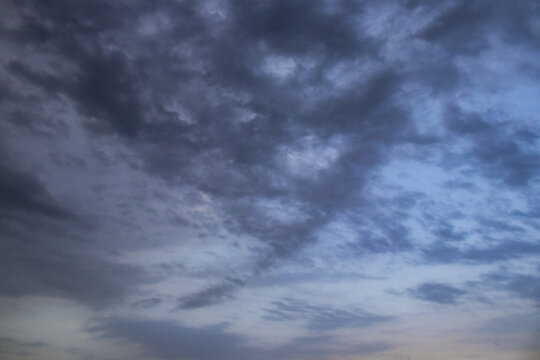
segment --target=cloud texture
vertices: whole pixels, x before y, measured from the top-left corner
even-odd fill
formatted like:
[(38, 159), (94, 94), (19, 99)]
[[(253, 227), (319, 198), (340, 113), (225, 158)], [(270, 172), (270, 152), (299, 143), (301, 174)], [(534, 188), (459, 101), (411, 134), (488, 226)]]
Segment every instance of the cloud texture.
[[(390, 0), (378, 1), (146, 1), (4, 1), (0, 7), (0, 152), (0, 302), (7, 325), (0, 326), (0, 354), (10, 359), (223, 359), (470, 358), (481, 355), (494, 359), (516, 359), (539, 351), (526, 340), (537, 335), (529, 326), (499, 348), (483, 343), (495, 324), (513, 324), (493, 318), (498, 311), (504, 319), (538, 318), (539, 243), (540, 124), (540, 6), (533, 0), (423, 1)], [(31, 325), (49, 315), (50, 331)]]

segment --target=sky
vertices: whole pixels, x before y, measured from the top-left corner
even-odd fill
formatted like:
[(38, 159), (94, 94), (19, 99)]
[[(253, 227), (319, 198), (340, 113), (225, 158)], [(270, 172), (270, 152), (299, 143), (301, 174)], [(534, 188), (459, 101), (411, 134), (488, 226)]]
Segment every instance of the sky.
[(8, 360), (467, 360), (540, 360), (540, 2), (533, 0), (416, 1), (412, 0), (264, 0), (139, 1), (67, 0), (3, 0), (0, 11), (0, 358)]

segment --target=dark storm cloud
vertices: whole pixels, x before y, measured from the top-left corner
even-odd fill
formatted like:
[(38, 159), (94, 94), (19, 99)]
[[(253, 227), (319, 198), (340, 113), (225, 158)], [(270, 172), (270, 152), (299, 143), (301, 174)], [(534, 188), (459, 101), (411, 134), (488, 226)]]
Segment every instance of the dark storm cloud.
[(78, 102), (83, 113), (95, 118), (104, 120), (117, 132), (129, 137), (136, 136), (142, 124), (144, 115), (137, 97), (137, 91), (133, 80), (134, 76), (128, 72), (125, 58), (121, 52), (98, 56), (93, 55), (87, 57), (80, 63), (82, 74), (76, 81), (70, 93)]
[(45, 295), (71, 299), (93, 307), (100, 307), (123, 301), (125, 296), (133, 291), (133, 286), (149, 280), (141, 269), (133, 266), (120, 264), (110, 260), (77, 254), (59, 249), (50, 249), (34, 244), (21, 245), (8, 243), (4, 240), (2, 246), (2, 253), (0, 267), (0, 294), (15, 297), (19, 297), (31, 295)]
[[(471, 164), (484, 176), (518, 188), (532, 184), (540, 170), (540, 154), (524, 144), (536, 141), (532, 130), (495, 125), (481, 114), (467, 113), (456, 107), (449, 107), (445, 120), (448, 138), (416, 133), (412, 117), (402, 100), (409, 82), (440, 87), (447, 96), (462, 85), (460, 69), (454, 62), (455, 55), (475, 56), (486, 47), (485, 34), (508, 9), (509, 20), (500, 22), (500, 31), (507, 37), (535, 42), (528, 14), (534, 7), (524, 2), (512, 7), (497, 3), (457, 1), (442, 9), (440, 4), (421, 5), (435, 9), (436, 16), (416, 36), (435, 46), (436, 58), (419, 54), (420, 66), (410, 73), (381, 57), (381, 47), (389, 35), (370, 36), (359, 17), (368, 3), (337, 2), (333, 3), (278, 0), (262, 4), (241, 0), (216, 11), (220, 16), (195, 2), (138, 3), (131, 6), (117, 2), (54, 1), (50, 2), (26, 1), (16, 6), (21, 24), (7, 31), (8, 41), (25, 55), (5, 63), (9, 80), (19, 86), (6, 90), (3, 103), (18, 98), (21, 117), (38, 124), (44, 119), (37, 115), (53, 100), (74, 109), (80, 116), (69, 121), (82, 121), (94, 141), (102, 136), (120, 147), (128, 145), (138, 160), (136, 168), (155, 178), (165, 179), (172, 190), (189, 187), (211, 197), (214, 209), (230, 234), (255, 238), (268, 246), (252, 271), (254, 275), (292, 256), (316, 241), (318, 231), (334, 220), (353, 212), (363, 215), (347, 220), (356, 232), (355, 253), (393, 253), (414, 249), (414, 242), (401, 214), (409, 207), (401, 202), (396, 209), (380, 216), (376, 208), (389, 206), (367, 201), (363, 193), (367, 178), (390, 158), (394, 145), (440, 147), (456, 138), (468, 139), (474, 144), (469, 151), (448, 154), (449, 161)], [(4, 185), (10, 210), (30, 211), (51, 217), (66, 218), (71, 214), (48, 196), (44, 186), (33, 180), (8, 182), (19, 174), (14, 170)], [(537, 246), (517, 241), (487, 249), (460, 249), (439, 243), (421, 250), (431, 262), (502, 260), (537, 252)], [(25, 288), (50, 289), (38, 283), (51, 280), (27, 269), (43, 265), (53, 275), (65, 266), (74, 267), (74, 274), (99, 285), (102, 273), (87, 272), (84, 255), (77, 254), (72, 262), (54, 260), (43, 264), (21, 255), (28, 266), (7, 263), (32, 275)], [(229, 279), (225, 273), (223, 281), (180, 299), (180, 308), (189, 309), (211, 305), (229, 299), (244, 281)], [(292, 216), (286, 222), (273, 218), (261, 203), (272, 202), (283, 203), (285, 208), (298, 206), (301, 216)], [(440, 238), (462, 240), (466, 235), (441, 222), (434, 232)], [(92, 295), (70, 283), (60, 285), (61, 293), (79, 299)], [(267, 66), (282, 60), (292, 66), (291, 74), (270, 74)], [(359, 62), (334, 83), (331, 70), (353, 60)], [(321, 168), (318, 147), (331, 146), (336, 156)], [(299, 165), (286, 165), (291, 156), (310, 161), (305, 174), (295, 173)], [(113, 289), (118, 280), (103, 280), (101, 293), (119, 297)], [(181, 226), (202, 226), (208, 234), (218, 233), (218, 226), (183, 221)], [(30, 89), (41, 90), (30, 100), (17, 92)], [(316, 138), (313, 148), (301, 144), (303, 138)], [(345, 139), (341, 147), (331, 143), (336, 137)], [(335, 85), (342, 80), (351, 80), (346, 87)], [(150, 29), (144, 34), (143, 21), (148, 21)], [(439, 54), (439, 46), (452, 55)], [(416, 58), (403, 61), (416, 64)], [(375, 70), (363, 71), (374, 64)]]
[(74, 219), (73, 213), (56, 202), (51, 196), (43, 184), (37, 177), (30, 173), (22, 172), (0, 163), (0, 197), (2, 200), (0, 203), (0, 211), (4, 213), (4, 216), (9, 216), (14, 213), (33, 214), (37, 214), (56, 219), (70, 220)]
[[(164, 359), (324, 359), (366, 356), (393, 348), (391, 341), (364, 342), (331, 334), (370, 332), (399, 319), (354, 307), (322, 306), (277, 295), (260, 320), (251, 312), (213, 313), (215, 305), (237, 299), (239, 287), (263, 285), (281, 289), (299, 278), (321, 287), (348, 273), (348, 280), (358, 280), (357, 262), (384, 264), (389, 254), (400, 264), (413, 267), (406, 259), (419, 254), (425, 264), (490, 264), (537, 256), (540, 248), (532, 230), (540, 229), (534, 191), (540, 175), (539, 130), (533, 122), (499, 100), (524, 79), (535, 86), (540, 70), (528, 57), (538, 54), (538, 5), (533, 1), (296, 1), (149, 1), (21, 0), (2, 4), (0, 78), (0, 139), (9, 159), (0, 164), (0, 295), (8, 297), (40, 296), (67, 298), (90, 308), (96, 317), (103, 309), (156, 314), (175, 300), (174, 316), (205, 314), (207, 321), (219, 322), (225, 316), (294, 327), (311, 335), (271, 348), (248, 346), (249, 337), (233, 333), (226, 324), (205, 327), (161, 320), (124, 317), (102, 318), (86, 330), (98, 338), (124, 340), (137, 346), (141, 357)], [(539, 304), (538, 274), (496, 273), (481, 278), (488, 287)], [(433, 304), (454, 305), (470, 299), (469, 290), (434, 281), (406, 290), (407, 295)], [(421, 163), (417, 183), (410, 185), (396, 173), (412, 159)], [(203, 285), (190, 294), (176, 284), (192, 276)], [(496, 201), (501, 193), (520, 205), (507, 210)], [(444, 176), (426, 174), (423, 165), (439, 167)], [(370, 272), (390, 278), (393, 265)], [(445, 184), (448, 195), (432, 189), (432, 181)], [(46, 347), (21, 341), (21, 351)], [(211, 263), (206, 256), (215, 250), (223, 262)], [(276, 268), (285, 262), (291, 266), (291, 276)], [(327, 258), (335, 258), (336, 272), (328, 271)], [(537, 112), (532, 103), (523, 113)], [(504, 51), (512, 56), (493, 59)], [(16, 343), (5, 337), (0, 343)], [(233, 327), (242, 330), (243, 320)]]
[(97, 249), (88, 241), (88, 237), (97, 234), (88, 219), (83, 219), (76, 213), (78, 209), (71, 209), (63, 206), (50, 195), (42, 181), (34, 174), (17, 170), (12, 158), (10, 163), (5, 161), (0, 165), (0, 215), (0, 229), (2, 233), (0, 240), (0, 294), (4, 296), (19, 297), (31, 295), (44, 295), (71, 299), (90, 306), (99, 307), (119, 301), (132, 290), (134, 284), (148, 278), (140, 268), (118, 263), (103, 251)]
[(81, 113), (92, 118), (94, 126), (98, 126), (98, 130), (112, 130), (129, 137), (135, 136), (143, 122), (142, 104), (137, 97), (140, 90), (135, 88), (138, 77), (130, 74), (122, 51), (105, 51), (99, 41), (99, 35), (103, 32), (120, 28), (123, 23), (122, 16), (114, 15), (119, 13), (135, 16), (140, 12), (138, 7), (128, 8), (119, 4), (112, 4), (102, 1), (96, 1), (91, 7), (83, 1), (66, 2), (62, 1), (53, 1), (46, 4), (32, 1), (24, 1), (20, 8), (25, 23), (18, 29), (7, 32), (11, 39), (23, 43), (39, 52), (45, 50), (57, 56), (63, 61), (78, 68), (78, 75), (59, 73), (47, 73), (31, 67), (19, 60), (11, 61), (7, 68), (10, 73), (42, 88), (50, 98), (59, 93), (65, 94), (75, 100)]
[(8, 72), (12, 75), (18, 77), (27, 81), (33, 84), (40, 86), (45, 91), (51, 94), (54, 94), (60, 90), (65, 86), (61, 79), (54, 75), (43, 72), (38, 72), (31, 68), (26, 64), (17, 60), (13, 60), (8, 63), (7, 68)]
[[(366, 46), (366, 36), (359, 30), (350, 5), (340, 4), (332, 12), (303, 2), (276, 2), (264, 5), (234, 4), (231, 9), (232, 21), (225, 28), (238, 41), (216, 40), (208, 36), (209, 28), (199, 27), (195, 32), (185, 31), (180, 25), (159, 39), (163, 42), (193, 41), (188, 45), (205, 60), (207, 75), (192, 70), (179, 78), (194, 79), (188, 83), (167, 84), (170, 73), (176, 73), (180, 62), (169, 54), (149, 58), (146, 52), (136, 54), (139, 58), (128, 65), (126, 61), (127, 55), (119, 51), (105, 51), (97, 35), (101, 31), (120, 30), (130, 20), (107, 20), (109, 12), (123, 10), (101, 4), (92, 12), (74, 11), (68, 16), (68, 12), (36, 5), (28, 25), (50, 18), (52, 28), (46, 42), (77, 67), (77, 75), (71, 79), (40, 73), (21, 63), (12, 63), (11, 69), (14, 74), (49, 91), (60, 91), (73, 99), (82, 115), (91, 116), (93, 124), (105, 123), (113, 130), (130, 138), (144, 129), (147, 166), (153, 175), (178, 178), (222, 199), (224, 208), (231, 209), (229, 202), (247, 194), (254, 202), (263, 196), (273, 199), (285, 196), (303, 201), (316, 215), (310, 220), (276, 228), (264, 222), (246, 224), (240, 215), (229, 211), (231, 222), (240, 229), (269, 243), (277, 257), (287, 256), (313, 240), (313, 232), (347, 206), (346, 200), (361, 185), (363, 172), (380, 162), (383, 143), (390, 142), (407, 120), (392, 102), (393, 94), (398, 90), (401, 79), (395, 72), (387, 69), (369, 78), (367, 82), (341, 94), (331, 95), (332, 88), (324, 79), (309, 77), (302, 83), (292, 83), (292, 89), (300, 89), (304, 86), (321, 86), (324, 90), (322, 102), (305, 114), (293, 101), (299, 95), (285, 89), (266, 77), (259, 75), (264, 58), (275, 51), (292, 55), (309, 53), (317, 67), (329, 57), (338, 62), (348, 55), (375, 55), (374, 49)], [(268, 174), (277, 174), (280, 170), (270, 161), (278, 146), (289, 143), (300, 134), (312, 131), (324, 137), (346, 132), (366, 142), (353, 149), (325, 174), (316, 179), (293, 179), (284, 174), (279, 174), (289, 184), (279, 188), (268, 183)], [(206, 90), (208, 94), (201, 99), (185, 105), (194, 116), (195, 125), (174, 125), (159, 109), (161, 103), (151, 109), (143, 104), (140, 87), (143, 82), (161, 98), (169, 99), (174, 92), (191, 96)], [(222, 95), (213, 95), (215, 86), (231, 94), (247, 90), (256, 95), (246, 104), (232, 104)], [(236, 107), (253, 112), (257, 117), (254, 123), (235, 125), (229, 123)], [(191, 6), (169, 5), (163, 7), (182, 18), (196, 18), (202, 15)], [(144, 119), (149, 112), (165, 117), (157, 124), (150, 124)], [(260, 41), (269, 44), (271, 51), (247, 50)], [(301, 119), (298, 129), (289, 129), (288, 123), (292, 115)], [(154, 63), (149, 71), (144, 71), (151, 58)], [(273, 98), (275, 105), (269, 107), (266, 98)], [(202, 106), (205, 100), (218, 106)], [(227, 60), (228, 54), (236, 54), (234, 58)], [(380, 126), (369, 126), (375, 120)]]
[(285, 298), (279, 301), (273, 302), (274, 307), (267, 310), (266, 318), (275, 321), (285, 322), (294, 321), (300, 321), (304, 323), (306, 327), (315, 330), (332, 330), (342, 328), (348, 328), (367, 327), (392, 320), (392, 316), (383, 316), (374, 314), (358, 309), (349, 311), (330, 307), (314, 306), (299, 300)]
[[(103, 131), (111, 129), (125, 136), (132, 137), (136, 135), (143, 123), (143, 111), (137, 97), (137, 93), (135, 89), (134, 77), (128, 72), (124, 56), (120, 51), (109, 54), (98, 55), (89, 53), (79, 59), (71, 59), (78, 61), (80, 75), (75, 79), (65, 78), (62, 74), (54, 75), (40, 72), (19, 61), (13, 61), (8, 64), (8, 70), (14, 75), (42, 88), (50, 96), (59, 93), (66, 94), (76, 101), (81, 113), (108, 125), (111, 128), (95, 129)], [(94, 128), (98, 125), (90, 123)]]
[[(304, 86), (321, 86), (324, 90), (323, 99), (310, 110), (306, 112), (299, 106), (298, 93), (277, 86), (270, 81), (240, 82), (242, 90), (247, 86), (257, 96), (247, 104), (247, 108), (258, 116), (251, 123), (224, 127), (210, 118), (198, 124), (192, 133), (198, 133), (203, 129), (205, 142), (192, 145), (201, 161), (192, 162), (193, 166), (179, 167), (171, 162), (172, 158), (153, 158), (149, 162), (151, 171), (155, 174), (164, 174), (168, 176), (180, 176), (221, 200), (229, 230), (253, 236), (269, 244), (271, 252), (258, 263), (261, 270), (278, 260), (289, 257), (315, 240), (315, 232), (341, 212), (355, 206), (355, 194), (361, 188), (366, 171), (383, 162), (383, 149), (406, 124), (407, 119), (393, 101), (393, 95), (399, 90), (400, 78), (395, 72), (387, 70), (375, 74), (353, 89), (333, 94), (331, 86), (320, 80), (308, 79), (308, 83), (291, 83), (292, 89), (300, 89)], [(356, 141), (356, 145), (344, 149), (341, 157), (327, 169), (318, 173), (316, 177), (298, 177), (285, 171), (272, 154), (276, 154), (281, 147), (290, 145), (303, 136), (313, 133), (321, 137), (322, 143), (333, 135), (348, 135)], [(273, 220), (259, 207), (260, 200), (288, 201), (293, 200), (301, 203), (306, 217), (283, 224)], [(270, 108), (262, 100), (267, 96), (271, 97), (275, 105)], [(153, 143), (157, 154), (163, 154), (161, 143)], [(218, 76), (228, 73), (219, 68)], [(220, 108), (220, 113), (227, 115), (226, 109)], [(295, 117), (298, 121), (296, 125), (290, 126)], [(218, 285), (217, 289), (220, 294), (224, 288)], [(369, 125), (374, 122), (381, 124), (374, 127)], [(221, 134), (216, 139), (212, 134)], [(235, 52), (231, 48), (226, 53)], [(285, 93), (290, 99), (283, 98)], [(285, 108), (289, 113), (282, 113)], [(226, 286), (227, 294), (230, 287)]]
[(311, 2), (278, 0), (264, 3), (254, 3), (250, 1), (242, 1), (234, 2), (232, 6), (234, 20), (237, 21), (238, 31), (240, 35), (258, 40), (264, 40), (274, 51), (295, 55), (313, 52), (320, 52), (337, 57), (341, 57), (358, 53), (364, 46), (362, 35), (355, 26), (353, 15), (360, 15), (361, 7), (353, 2), (336, 1), (334, 13), (325, 12), (325, 4), (321, 1)]
[(459, 299), (467, 293), (467, 292), (463, 290), (446, 284), (440, 283), (425, 283), (418, 286), (417, 288), (409, 290), (409, 294), (420, 299), (427, 301), (445, 305), (452, 305), (456, 304)]

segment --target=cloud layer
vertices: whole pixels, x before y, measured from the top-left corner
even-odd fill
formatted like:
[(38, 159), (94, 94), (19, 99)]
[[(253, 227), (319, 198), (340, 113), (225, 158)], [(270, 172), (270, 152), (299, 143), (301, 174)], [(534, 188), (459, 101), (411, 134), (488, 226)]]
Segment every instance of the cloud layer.
[[(492, 359), (511, 359), (539, 350), (517, 346), (533, 335), (530, 326), (504, 342), (503, 350), (483, 344), (498, 311), (503, 318), (538, 317), (540, 128), (539, 83), (540, 8), (535, 1), (287, 1), (192, 1), (136, 2), (22, 0), (0, 4), (0, 119), (0, 299), (10, 326), (0, 326), (0, 354), (11, 359), (113, 358), (211, 359), (467, 358), (489, 353)], [(49, 332), (34, 324), (48, 315)], [(65, 321), (55, 314), (65, 308)]]

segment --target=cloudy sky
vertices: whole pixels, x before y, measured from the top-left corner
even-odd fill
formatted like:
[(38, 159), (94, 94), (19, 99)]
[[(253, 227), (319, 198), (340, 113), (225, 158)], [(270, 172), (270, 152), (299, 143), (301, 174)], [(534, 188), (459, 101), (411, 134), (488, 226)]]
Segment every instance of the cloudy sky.
[(536, 360), (540, 358), (540, 5), (536, 0), (376, 1), (216, 0), (200, 1), (4, 0), (0, 9), (0, 358), (8, 360), (273, 360), (434, 360)]

